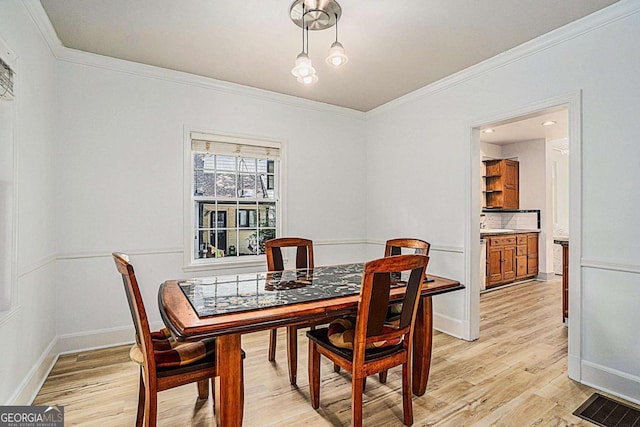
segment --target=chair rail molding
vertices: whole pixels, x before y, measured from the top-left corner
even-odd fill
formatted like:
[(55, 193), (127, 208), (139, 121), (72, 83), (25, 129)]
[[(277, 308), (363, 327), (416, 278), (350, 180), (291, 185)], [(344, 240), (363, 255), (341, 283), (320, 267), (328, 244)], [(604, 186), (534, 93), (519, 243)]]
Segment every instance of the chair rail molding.
[(640, 274), (640, 264), (633, 264), (619, 263), (614, 260), (592, 257), (583, 257), (581, 260), (581, 266), (585, 268), (589, 268), (622, 272)]

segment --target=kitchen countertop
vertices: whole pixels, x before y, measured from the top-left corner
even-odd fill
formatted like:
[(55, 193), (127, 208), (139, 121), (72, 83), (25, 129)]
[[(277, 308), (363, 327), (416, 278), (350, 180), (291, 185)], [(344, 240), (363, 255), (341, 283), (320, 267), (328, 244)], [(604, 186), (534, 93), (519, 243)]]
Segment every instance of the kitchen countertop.
[(534, 233), (539, 233), (541, 229), (484, 229), (480, 229), (481, 236), (492, 235), (511, 234)]
[(554, 237), (554, 244), (558, 244), (564, 246), (568, 246), (569, 244), (569, 238), (567, 237)]

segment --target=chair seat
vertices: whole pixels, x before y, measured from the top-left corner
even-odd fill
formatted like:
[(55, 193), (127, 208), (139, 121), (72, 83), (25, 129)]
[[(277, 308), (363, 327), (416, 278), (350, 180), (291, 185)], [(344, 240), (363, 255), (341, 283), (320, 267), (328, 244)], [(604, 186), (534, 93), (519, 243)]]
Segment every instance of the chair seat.
[[(329, 339), (329, 328), (322, 328), (318, 329), (312, 330), (306, 332), (306, 336), (320, 346), (330, 349), (334, 353), (347, 360), (353, 360), (353, 350), (345, 348), (338, 347), (332, 344)], [(386, 346), (368, 349), (365, 352), (365, 361), (369, 361), (388, 356), (396, 352), (403, 350), (403, 346), (401, 342), (400, 344)]]
[[(177, 342), (171, 335), (167, 329), (162, 330), (151, 333), (153, 346), (154, 356), (158, 370), (166, 368), (174, 368), (188, 365), (192, 365), (204, 360), (211, 361), (215, 361), (215, 338), (208, 338), (195, 342)], [(130, 350), (130, 357), (132, 361), (142, 365), (144, 362), (144, 357), (139, 345), (135, 343)]]

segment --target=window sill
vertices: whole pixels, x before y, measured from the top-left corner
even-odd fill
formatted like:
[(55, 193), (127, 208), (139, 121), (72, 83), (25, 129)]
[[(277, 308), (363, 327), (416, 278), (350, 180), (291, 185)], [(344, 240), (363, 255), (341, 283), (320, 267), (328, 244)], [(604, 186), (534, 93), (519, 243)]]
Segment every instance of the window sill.
[(266, 270), (266, 255), (261, 255), (253, 258), (253, 256), (249, 259), (244, 259), (241, 257), (228, 258), (208, 259), (204, 261), (194, 262), (183, 267), (183, 272), (194, 272), (222, 270), (241, 268), (247, 268), (262, 267), (263, 270)]

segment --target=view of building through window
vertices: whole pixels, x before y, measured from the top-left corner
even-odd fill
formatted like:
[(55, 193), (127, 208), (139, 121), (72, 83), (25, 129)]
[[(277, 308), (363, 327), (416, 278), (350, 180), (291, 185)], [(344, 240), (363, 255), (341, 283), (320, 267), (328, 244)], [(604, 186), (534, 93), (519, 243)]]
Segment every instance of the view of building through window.
[(194, 247), (193, 257), (197, 259), (257, 255), (264, 254), (264, 242), (276, 236), (278, 201), (278, 184), (279, 166), (277, 158), (261, 158), (256, 147), (251, 147), (248, 152), (255, 156), (249, 157), (236, 147), (237, 155), (233, 155), (224, 143), (198, 144), (194, 142), (192, 146), (193, 163), (193, 196), (195, 223)]

